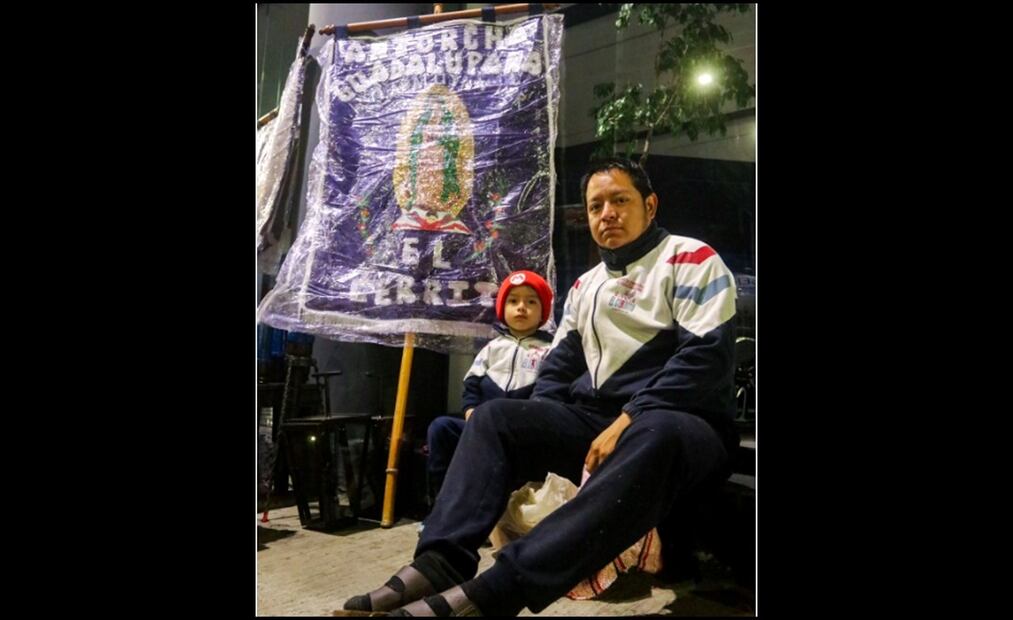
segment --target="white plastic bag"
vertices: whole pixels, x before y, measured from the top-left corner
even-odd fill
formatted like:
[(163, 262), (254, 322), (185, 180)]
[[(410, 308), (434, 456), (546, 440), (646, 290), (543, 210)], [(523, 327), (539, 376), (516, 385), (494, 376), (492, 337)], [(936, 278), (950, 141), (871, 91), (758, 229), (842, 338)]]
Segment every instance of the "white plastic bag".
[(578, 487), (568, 479), (550, 472), (546, 477), (544, 482), (530, 482), (511, 494), (507, 507), (497, 526), (498, 531), (492, 536), (494, 545), (497, 549), (510, 541), (524, 535), (554, 510), (576, 495)]
[[(550, 472), (544, 482), (530, 482), (511, 494), (506, 510), (490, 536), (493, 546), (494, 558), (502, 547), (527, 533), (551, 512), (577, 495), (579, 488), (567, 479)], [(646, 573), (658, 573), (662, 567), (661, 544), (656, 528), (652, 528), (648, 533), (611, 562), (577, 585), (566, 595), (572, 600), (585, 600), (595, 598), (614, 583), (619, 575), (635, 568)], [(585, 471), (582, 478), (582, 485), (587, 481), (589, 474)]]

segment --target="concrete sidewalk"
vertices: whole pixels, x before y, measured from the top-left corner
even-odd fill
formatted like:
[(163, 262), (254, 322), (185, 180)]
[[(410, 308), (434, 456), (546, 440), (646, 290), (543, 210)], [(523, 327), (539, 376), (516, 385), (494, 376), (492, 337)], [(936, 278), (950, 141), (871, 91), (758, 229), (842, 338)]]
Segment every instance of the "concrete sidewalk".
[[(328, 616), (351, 596), (365, 593), (383, 584), (392, 574), (409, 561), (417, 539), (417, 522), (404, 519), (388, 530), (369, 523), (331, 533), (301, 529), (296, 506), (271, 509), (268, 524), (261, 523), (257, 514), (257, 614), (274, 616)], [(616, 591), (605, 592), (620, 600), (573, 601), (563, 597), (543, 611), (539, 616), (627, 616), (650, 615), (699, 616), (755, 616), (753, 593), (736, 585), (727, 569), (709, 560), (702, 564), (703, 579), (698, 584), (691, 581), (665, 583), (646, 577), (615, 584)], [(479, 571), (487, 569), (493, 562), (489, 548), (482, 548)], [(535, 615), (525, 609), (520, 616)]]

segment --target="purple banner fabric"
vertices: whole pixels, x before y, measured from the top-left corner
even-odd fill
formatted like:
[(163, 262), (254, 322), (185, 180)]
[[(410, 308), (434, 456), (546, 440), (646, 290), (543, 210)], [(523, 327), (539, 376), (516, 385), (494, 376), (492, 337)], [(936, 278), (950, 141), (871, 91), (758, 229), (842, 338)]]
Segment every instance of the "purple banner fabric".
[(275, 286), (260, 306), (258, 320), (282, 329), (311, 333), (334, 339), (401, 345), (404, 332), (416, 332), (419, 345), (439, 350), (454, 349), (448, 338), (490, 338), (498, 283), (514, 269), (528, 269), (541, 273), (554, 288), (555, 276), (551, 245), (554, 185), (553, 148), (555, 143), (562, 22), (561, 15), (543, 15), (497, 24), (460, 19), (387, 36), (330, 41), (324, 50), (324, 79), (317, 93), (322, 135), (310, 169), (307, 216)]

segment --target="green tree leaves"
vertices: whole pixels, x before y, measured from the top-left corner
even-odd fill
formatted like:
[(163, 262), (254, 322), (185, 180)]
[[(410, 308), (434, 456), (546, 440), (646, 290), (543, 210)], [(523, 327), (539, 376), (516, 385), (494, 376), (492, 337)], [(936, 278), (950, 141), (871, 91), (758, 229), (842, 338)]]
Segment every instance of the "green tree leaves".
[[(596, 134), (600, 140), (597, 155), (616, 153), (619, 144), (625, 143), (628, 157), (641, 142), (641, 161), (646, 160), (653, 136), (659, 132), (685, 135), (694, 141), (703, 133), (724, 135), (727, 129), (722, 109), (729, 101), (739, 108), (746, 107), (755, 96), (755, 86), (750, 84), (742, 60), (722, 51), (721, 47), (732, 43), (733, 36), (715, 20), (723, 13), (743, 13), (749, 11), (750, 4), (643, 4), (625, 3), (620, 6), (615, 26), (620, 30), (627, 28), (634, 16), (644, 25), (653, 26), (662, 38), (654, 65), (656, 79), (653, 89), (648, 90), (641, 84), (626, 84), (621, 88), (613, 82), (594, 85), (593, 92), (597, 104), (590, 111), (596, 122)], [(701, 87), (695, 76), (705, 71), (713, 77), (712, 83)]]

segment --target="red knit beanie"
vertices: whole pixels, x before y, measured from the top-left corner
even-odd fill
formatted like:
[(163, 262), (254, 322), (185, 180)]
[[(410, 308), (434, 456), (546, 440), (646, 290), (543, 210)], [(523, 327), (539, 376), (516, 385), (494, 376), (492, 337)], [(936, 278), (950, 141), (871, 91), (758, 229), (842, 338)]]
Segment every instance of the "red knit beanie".
[(496, 301), (496, 316), (500, 321), (505, 323), (504, 310), (506, 299), (510, 290), (518, 286), (526, 285), (531, 287), (536, 293), (540, 299), (542, 315), (539, 326), (545, 323), (549, 316), (553, 294), (551, 289), (545, 280), (533, 271), (521, 270), (512, 273), (505, 278), (500, 287)]

